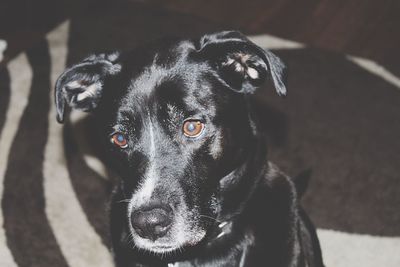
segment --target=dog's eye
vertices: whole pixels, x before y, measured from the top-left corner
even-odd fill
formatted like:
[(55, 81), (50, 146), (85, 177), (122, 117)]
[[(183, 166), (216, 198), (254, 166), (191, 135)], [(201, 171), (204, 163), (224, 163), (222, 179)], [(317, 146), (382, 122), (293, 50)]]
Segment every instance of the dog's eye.
[(203, 132), (204, 128), (204, 122), (203, 124), (200, 120), (196, 120), (188, 119), (190, 120), (186, 120), (183, 125), (183, 132), (185, 136), (190, 137), (198, 137)]
[(127, 140), (123, 134), (119, 133), (114, 133), (111, 137), (111, 143), (115, 144), (117, 146), (123, 149), (128, 147), (128, 145)]

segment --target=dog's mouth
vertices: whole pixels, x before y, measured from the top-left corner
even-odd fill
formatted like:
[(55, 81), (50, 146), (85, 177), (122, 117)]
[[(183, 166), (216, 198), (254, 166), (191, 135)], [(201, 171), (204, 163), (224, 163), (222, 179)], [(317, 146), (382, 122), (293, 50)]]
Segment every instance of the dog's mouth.
[[(207, 232), (209, 225), (200, 214), (202, 214), (199, 205), (194, 205), (189, 208), (181, 189), (179, 188), (172, 192), (165, 192), (157, 198), (152, 197), (143, 198), (140, 190), (134, 193), (128, 205), (127, 216), (132, 245), (140, 250), (158, 254), (172, 253), (175, 251), (181, 251), (197, 245), (206, 238)], [(162, 196), (175, 196), (175, 198), (171, 197), (167, 198)]]
[(182, 249), (181, 247), (169, 246), (153, 246), (149, 248), (146, 248), (146, 250), (151, 251), (153, 253), (161, 254), (161, 255), (173, 253)]
[(192, 247), (196, 245), (202, 241), (206, 235), (206, 231), (199, 229), (198, 230), (186, 232), (180, 231), (177, 232), (173, 231), (166, 236), (155, 240), (144, 238), (140, 236), (135, 232), (131, 233), (135, 246), (140, 249), (154, 253), (163, 255), (180, 251), (184, 250), (185, 248)]

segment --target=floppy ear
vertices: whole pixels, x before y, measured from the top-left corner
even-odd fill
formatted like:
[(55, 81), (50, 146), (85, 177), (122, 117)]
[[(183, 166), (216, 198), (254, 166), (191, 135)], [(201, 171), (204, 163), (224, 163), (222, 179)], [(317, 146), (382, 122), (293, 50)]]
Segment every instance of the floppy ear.
[(107, 76), (117, 74), (121, 69), (121, 65), (117, 63), (119, 56), (119, 52), (114, 52), (89, 56), (81, 62), (64, 71), (57, 80), (55, 88), (55, 98), (57, 114), (57, 121), (61, 123), (64, 121), (66, 106), (82, 110), (88, 112), (96, 108), (101, 96), (103, 87), (104, 80)]
[(278, 57), (269, 51), (264, 50), (252, 42), (242, 34), (236, 31), (225, 31), (203, 36), (200, 40), (200, 45), (199, 54), (207, 58), (208, 61), (213, 62), (218, 71), (221, 78), (230, 88), (236, 91), (246, 93), (252, 93), (270, 77), (276, 90), (279, 95), (286, 95), (286, 67)]

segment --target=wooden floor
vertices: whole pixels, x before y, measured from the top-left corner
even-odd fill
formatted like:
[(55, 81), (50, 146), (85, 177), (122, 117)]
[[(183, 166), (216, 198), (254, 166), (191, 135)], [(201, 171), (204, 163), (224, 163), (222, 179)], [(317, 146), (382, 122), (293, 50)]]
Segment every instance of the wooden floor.
[(284, 0), (254, 0), (250, 1), (236, 0), (212, 0), (198, 1), (170, 0), (167, 5), (170, 9), (192, 14), (218, 22), (225, 23), (229, 26), (240, 29), (247, 33), (270, 33), (282, 37), (306, 43), (312, 46), (325, 48), (374, 59), (380, 62), (391, 65), (397, 63), (400, 55), (399, 51), (400, 45), (400, 1), (396, 0), (333, 0), (329, 1), (313, 0), (298, 1)]
[[(193, 15), (216, 23), (231, 29), (239, 29), (248, 34), (268, 33), (285, 38), (303, 42), (312, 46), (319, 47), (370, 58), (391, 67), (400, 73), (400, 69), (398, 64), (400, 41), (400, 0), (308, 0), (302, 1), (280, 0), (205, 0), (201, 1), (173, 0), (166, 1), (158, 0), (117, 0), (115, 4), (122, 1), (138, 2), (140, 4), (150, 5), (156, 8), (165, 8), (169, 10)], [(104, 1), (84, 0), (60, 0), (56, 1), (46, 0), (3, 0), (0, 4), (0, 39), (7, 39), (11, 48), (6, 52), (9, 58), (44, 36), (44, 34), (63, 20), (69, 17), (88, 12), (93, 5), (101, 6)]]

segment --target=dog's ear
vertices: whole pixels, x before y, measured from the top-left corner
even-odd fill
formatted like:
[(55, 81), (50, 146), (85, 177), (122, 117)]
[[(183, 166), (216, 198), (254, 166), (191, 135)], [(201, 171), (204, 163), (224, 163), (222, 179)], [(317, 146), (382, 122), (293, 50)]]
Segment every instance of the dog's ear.
[(223, 81), (232, 89), (239, 92), (248, 93), (252, 93), (265, 82), (268, 78), (272, 78), (272, 81), (277, 93), (284, 96), (287, 92), (286, 85), (286, 67), (278, 57), (269, 51), (264, 50), (252, 42), (242, 34), (236, 31), (225, 31), (203, 36), (200, 40), (199, 54), (204, 57), (214, 65)]
[(57, 114), (57, 121), (61, 123), (64, 121), (66, 106), (82, 110), (88, 112), (96, 108), (101, 96), (105, 78), (110, 75), (114, 75), (120, 72), (122, 66), (118, 63), (119, 55), (118, 51), (111, 53), (105, 53), (89, 56), (81, 62), (69, 68), (62, 73), (56, 82), (55, 91), (55, 98)]

